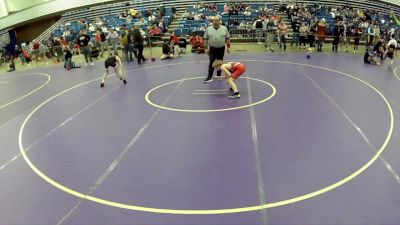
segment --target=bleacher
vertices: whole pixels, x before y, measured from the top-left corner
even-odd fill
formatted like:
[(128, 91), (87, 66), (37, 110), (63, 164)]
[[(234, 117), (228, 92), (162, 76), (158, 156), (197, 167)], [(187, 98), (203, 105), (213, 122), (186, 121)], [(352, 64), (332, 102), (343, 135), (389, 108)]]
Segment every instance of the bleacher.
[[(230, 21), (234, 21), (234, 20), (247, 23), (253, 23), (262, 13), (254, 12), (250, 15), (246, 15), (242, 12), (238, 12), (238, 15), (234, 15), (222, 14), (224, 11), (224, 5), (225, 4), (221, 3), (216, 4), (217, 8), (216, 12), (204, 11), (200, 11), (194, 8), (194, 6), (190, 6), (187, 8), (188, 12), (193, 13), (200, 13), (207, 17), (211, 16), (215, 16), (217, 15), (221, 16), (222, 22), (225, 24), (230, 24)], [(203, 31), (202, 27), (203, 28), (207, 27), (210, 22), (205, 19), (197, 20), (190, 20), (184, 19), (180, 24), (179, 28), (175, 30), (175, 34), (185, 36), (197, 31)], [(272, 4), (254, 3), (250, 5), (254, 10), (262, 6), (266, 6), (268, 8), (272, 8), (276, 7)], [(232, 29), (237, 29), (239, 26), (228, 25)], [(269, 15), (272, 16), (274, 15)]]
[[(260, 13), (254, 12), (250, 15), (244, 15), (242, 11), (237, 15), (229, 15), (225, 14), (221, 16), (224, 23), (229, 25), (229, 26), (233, 39), (238, 38), (241, 40), (246, 40), (242, 37), (245, 36), (251, 38), (255, 41), (256, 30), (246, 27), (246, 29), (241, 29), (237, 26), (232, 26), (229, 22), (235, 20), (240, 23), (251, 24), (260, 16)], [(388, 7), (388, 5), (382, 3), (378, 3), (372, 7), (366, 2), (362, 5), (358, 4), (352, 5), (354, 8), (359, 7), (358, 9), (373, 9), (381, 12), (381, 14), (375, 15), (373, 16), (372, 20), (378, 22), (382, 27), (395, 26), (395, 23), (389, 24), (390, 19), (388, 13), (390, 12), (384, 9)], [(174, 32), (179, 35), (189, 35), (194, 32), (203, 31), (209, 22), (210, 21), (204, 20), (195, 21), (186, 19), (180, 22), (180, 27)], [(331, 14), (324, 9), (320, 10), (316, 10), (315, 15), (317, 19), (325, 18), (328, 26), (328, 36), (333, 34), (333, 31), (336, 21), (331, 15)], [(216, 12), (212, 12), (195, 9), (194, 6), (190, 6), (186, 9), (191, 13), (200, 13), (207, 17), (210, 16), (221, 15), (224, 10), (224, 4), (218, 2)], [(267, 14), (271, 16), (277, 15), (277, 9), (279, 8), (279, 4), (252, 3), (250, 4), (253, 9), (257, 9), (261, 6), (267, 7), (269, 9), (275, 9)], [(327, 7), (332, 6), (337, 7), (345, 5), (341, 4), (332, 5), (332, 1), (319, 1)], [(281, 14), (282, 18), (286, 20), (287, 25), (289, 29), (289, 39), (291, 39), (291, 25), (285, 14)], [(315, 2), (302, 1), (307, 4), (314, 6)], [(398, 10), (398, 6), (397, 8), (392, 8), (392, 12)], [(381, 19), (385, 21), (385, 23), (380, 23)], [(371, 8), (366, 7), (366, 5), (370, 6)], [(240, 1), (244, 3), (246, 1)], [(302, 20), (301, 16), (299, 19)]]
[[(89, 23), (97, 17), (99, 17), (108, 24), (108, 28), (120, 26), (124, 24), (128, 27), (131, 27), (138, 21), (134, 19), (128, 25), (124, 19), (119, 19), (118, 16), (126, 7), (124, 2), (103, 5), (67, 12), (63, 16), (63, 20), (71, 23), (70, 29), (76, 33), (84, 26), (76, 22), (79, 19), (86, 18)], [(312, 4), (323, 4), (327, 6), (339, 7), (348, 4), (361, 10), (370, 9), (376, 10), (381, 13), (388, 13), (388, 11), (400, 12), (399, 7), (390, 5), (386, 3), (368, 0), (361, 2), (354, 0), (343, 1), (323, 0), (317, 2), (302, 0), (295, 3)], [(143, 1), (130, 6), (140, 10), (142, 14), (148, 9), (153, 9), (158, 6), (163, 2), (166, 10), (166, 16), (165, 18), (167, 26), (171, 23), (171, 7), (172, 3), (179, 11), (186, 9), (190, 12), (198, 12), (193, 6), (199, 2), (193, 1), (171, 1), (152, 0), (148, 1)], [(183, 20), (179, 22), (179, 26), (173, 31), (180, 36), (186, 36), (195, 33), (202, 33), (208, 25), (209, 21), (203, 19), (198, 21), (188, 20)], [(260, 15), (254, 12), (250, 15), (244, 15), (240, 11), (238, 15), (222, 15), (222, 19), (225, 24), (229, 24), (230, 20), (236, 20), (240, 22), (251, 23)], [(272, 0), (267, 2), (259, 0), (245, 0), (241, 2), (247, 5), (251, 4), (252, 8), (255, 9), (261, 6), (265, 6), (269, 8), (279, 8), (280, 0)], [(217, 8), (217, 12), (210, 12), (206, 11), (202, 12), (205, 16), (221, 15), (224, 9), (224, 5), (227, 1), (216, 0), (218, 1), (203, 0), (202, 3), (216, 3)], [(330, 15), (323, 12), (317, 12), (317, 18), (326, 18), (329, 26), (329, 33), (331, 33), (334, 25), (334, 20), (330, 19)], [(67, 27), (60, 26), (54, 33), (55, 36), (61, 36)], [(142, 26), (143, 31), (147, 29), (147, 26)], [(229, 26), (233, 30), (239, 27)], [(90, 32), (90, 35), (95, 35), (94, 32)], [(388, 19), (387, 14), (384, 19)], [(290, 24), (288, 24), (290, 29)]]
[[(54, 30), (53, 36), (58, 37), (62, 36), (66, 30), (76, 34), (85, 26), (77, 21), (85, 18), (87, 24), (94, 23), (95, 18), (99, 17), (106, 25), (108, 31), (112, 28), (119, 28), (122, 26), (129, 28), (133, 27), (135, 23), (140, 21), (137, 19), (133, 19), (128, 23), (125, 18), (119, 18), (120, 14), (128, 7), (123, 3), (114, 3), (110, 4), (92, 7), (64, 13), (62, 19), (67, 25), (65, 26), (63, 25)], [(139, 11), (143, 15), (150, 9), (155, 9), (160, 1), (150, 1), (138, 7), (132, 6), (128, 6), (129, 9), (134, 8)], [(168, 26), (171, 24), (172, 16), (171, 6), (166, 6), (165, 9), (164, 22), (166, 26), (165, 28), (168, 29)], [(94, 37), (97, 31), (88, 31), (88, 35)], [(142, 25), (141, 29), (146, 32), (147, 32), (148, 25)], [(150, 24), (147, 18), (143, 17), (146, 24)], [(70, 37), (66, 37), (67, 41)], [(148, 8), (144, 6), (147, 4)], [(94, 41), (94, 38), (91, 40)], [(152, 4), (148, 3), (152, 2)]]

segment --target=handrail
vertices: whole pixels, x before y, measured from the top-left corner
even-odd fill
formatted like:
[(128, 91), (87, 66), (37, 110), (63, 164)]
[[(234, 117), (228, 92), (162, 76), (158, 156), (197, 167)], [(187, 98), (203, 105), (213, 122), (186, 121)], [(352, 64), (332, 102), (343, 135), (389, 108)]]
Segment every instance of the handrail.
[[(57, 28), (63, 24), (63, 20), (62, 18), (59, 20), (51, 26), (45, 31), (37, 37), (36, 36), (35, 41), (40, 42), (45, 39), (51, 36), (51, 35)], [(29, 52), (32, 51), (33, 46), (33, 42), (31, 42), (27, 47)]]

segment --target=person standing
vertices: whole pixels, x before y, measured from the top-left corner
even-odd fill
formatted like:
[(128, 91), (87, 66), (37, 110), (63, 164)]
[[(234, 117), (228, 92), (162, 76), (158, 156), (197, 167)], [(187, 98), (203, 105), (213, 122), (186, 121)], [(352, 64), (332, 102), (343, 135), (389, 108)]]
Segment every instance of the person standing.
[(279, 47), (281, 51), (283, 46), (283, 51), (286, 51), (286, 47), (287, 31), (287, 26), (282, 19), (280, 19), (278, 25), (280, 41), (280, 44)]
[(109, 53), (108, 41), (107, 41), (105, 33), (99, 28), (96, 32), (96, 41), (98, 44), (98, 46), (100, 49), (101, 50), (100, 57), (103, 57), (104, 52), (107, 51)]
[(300, 34), (299, 41), (299, 48), (302, 48), (301, 44), (302, 45), (303, 43), (303, 47), (306, 48), (306, 38), (308, 31), (308, 26), (306, 26), (305, 22), (303, 22), (299, 30)]
[(322, 18), (320, 22), (318, 24), (317, 29), (318, 47), (318, 52), (322, 52), (322, 48), (324, 43), (327, 32), (327, 27), (326, 23), (325, 18)]
[[(204, 81), (205, 84), (212, 81), (213, 74), (214, 70), (213, 63), (216, 60), (223, 60), (224, 55), (225, 51), (225, 43), (227, 48), (227, 52), (230, 53), (230, 34), (228, 30), (225, 26), (221, 25), (221, 17), (217, 16), (213, 18), (213, 22), (212, 26), (207, 27), (206, 32), (205, 30), (204, 38), (208, 47), (206, 51), (209, 55), (209, 60), (210, 60), (208, 69), (208, 73), (207, 77)], [(221, 71), (217, 71), (217, 76), (221, 76)]]
[(132, 35), (133, 43), (135, 47), (137, 50), (137, 54), (138, 64), (140, 64), (146, 60), (143, 55), (144, 43), (144, 39), (141, 32), (140, 28), (140, 24), (136, 23)]
[(374, 42), (375, 32), (375, 30), (372, 24), (370, 24), (367, 30), (368, 36), (367, 42), (367, 46), (372, 46)]
[(334, 52), (337, 52), (338, 51), (338, 47), (340, 40), (340, 21), (339, 21), (335, 24), (333, 32), (334, 39), (333, 37), (332, 47), (332, 51)]
[(292, 27), (293, 31), (292, 38), (291, 42), (290, 47), (293, 47), (293, 44), (295, 44), (297, 48), (299, 46), (300, 32), (299, 34), (300, 27), (301, 25), (299, 21), (296, 17), (292, 17)]
[(309, 31), (307, 37), (309, 44), (309, 46), (308, 51), (312, 51), (315, 44), (315, 37), (317, 29), (318, 23), (317, 25), (317, 21), (312, 21), (310, 22)]
[(90, 36), (87, 35), (86, 30), (81, 30), (79, 37), (78, 35), (77, 43), (80, 47), (80, 50), (81, 48), (84, 55), (86, 63), (85, 66), (87, 66), (90, 60), (91, 65), (94, 65), (93, 62), (90, 48), (89, 47), (90, 40)]
[(131, 32), (127, 29), (125, 29), (122, 33), (121, 35), (120, 42), (122, 49), (123, 47), (126, 62), (128, 63), (133, 60), (132, 57), (132, 43)]
[(118, 33), (117, 33), (115, 28), (113, 28), (109, 34), (108, 33), (107, 39), (110, 40), (113, 50), (114, 57), (116, 55), (118, 55), (119, 39)]
[(354, 38), (354, 47), (353, 51), (354, 53), (358, 52), (358, 48), (361, 36), (363, 33), (360, 27), (356, 25), (355, 29), (352, 30), (352, 31)]

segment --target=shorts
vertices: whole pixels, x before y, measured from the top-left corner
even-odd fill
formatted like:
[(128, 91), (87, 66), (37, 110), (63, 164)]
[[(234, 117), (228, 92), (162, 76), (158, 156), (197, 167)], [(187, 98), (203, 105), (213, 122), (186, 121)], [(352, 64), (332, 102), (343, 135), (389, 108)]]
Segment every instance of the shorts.
[(231, 75), (231, 77), (235, 80), (237, 79), (245, 72), (246, 68), (244, 64), (239, 64), (236, 69)]
[(105, 68), (108, 69), (108, 67), (114, 67), (115, 69), (116, 65), (116, 61), (112, 60), (108, 60), (108, 58), (105, 62)]

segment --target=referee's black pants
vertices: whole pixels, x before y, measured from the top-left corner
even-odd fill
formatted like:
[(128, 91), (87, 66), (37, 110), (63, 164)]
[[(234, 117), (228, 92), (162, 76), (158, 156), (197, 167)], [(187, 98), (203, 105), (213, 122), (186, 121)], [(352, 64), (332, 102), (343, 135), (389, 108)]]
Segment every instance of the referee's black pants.
[[(211, 79), (213, 76), (214, 69), (212, 66), (212, 65), (215, 60), (223, 60), (224, 55), (225, 51), (225, 46), (218, 48), (216, 48), (210, 47), (209, 56), (209, 61), (210, 59), (208, 74), (207, 79)], [(217, 76), (221, 76), (221, 70), (218, 70), (217, 72)]]

